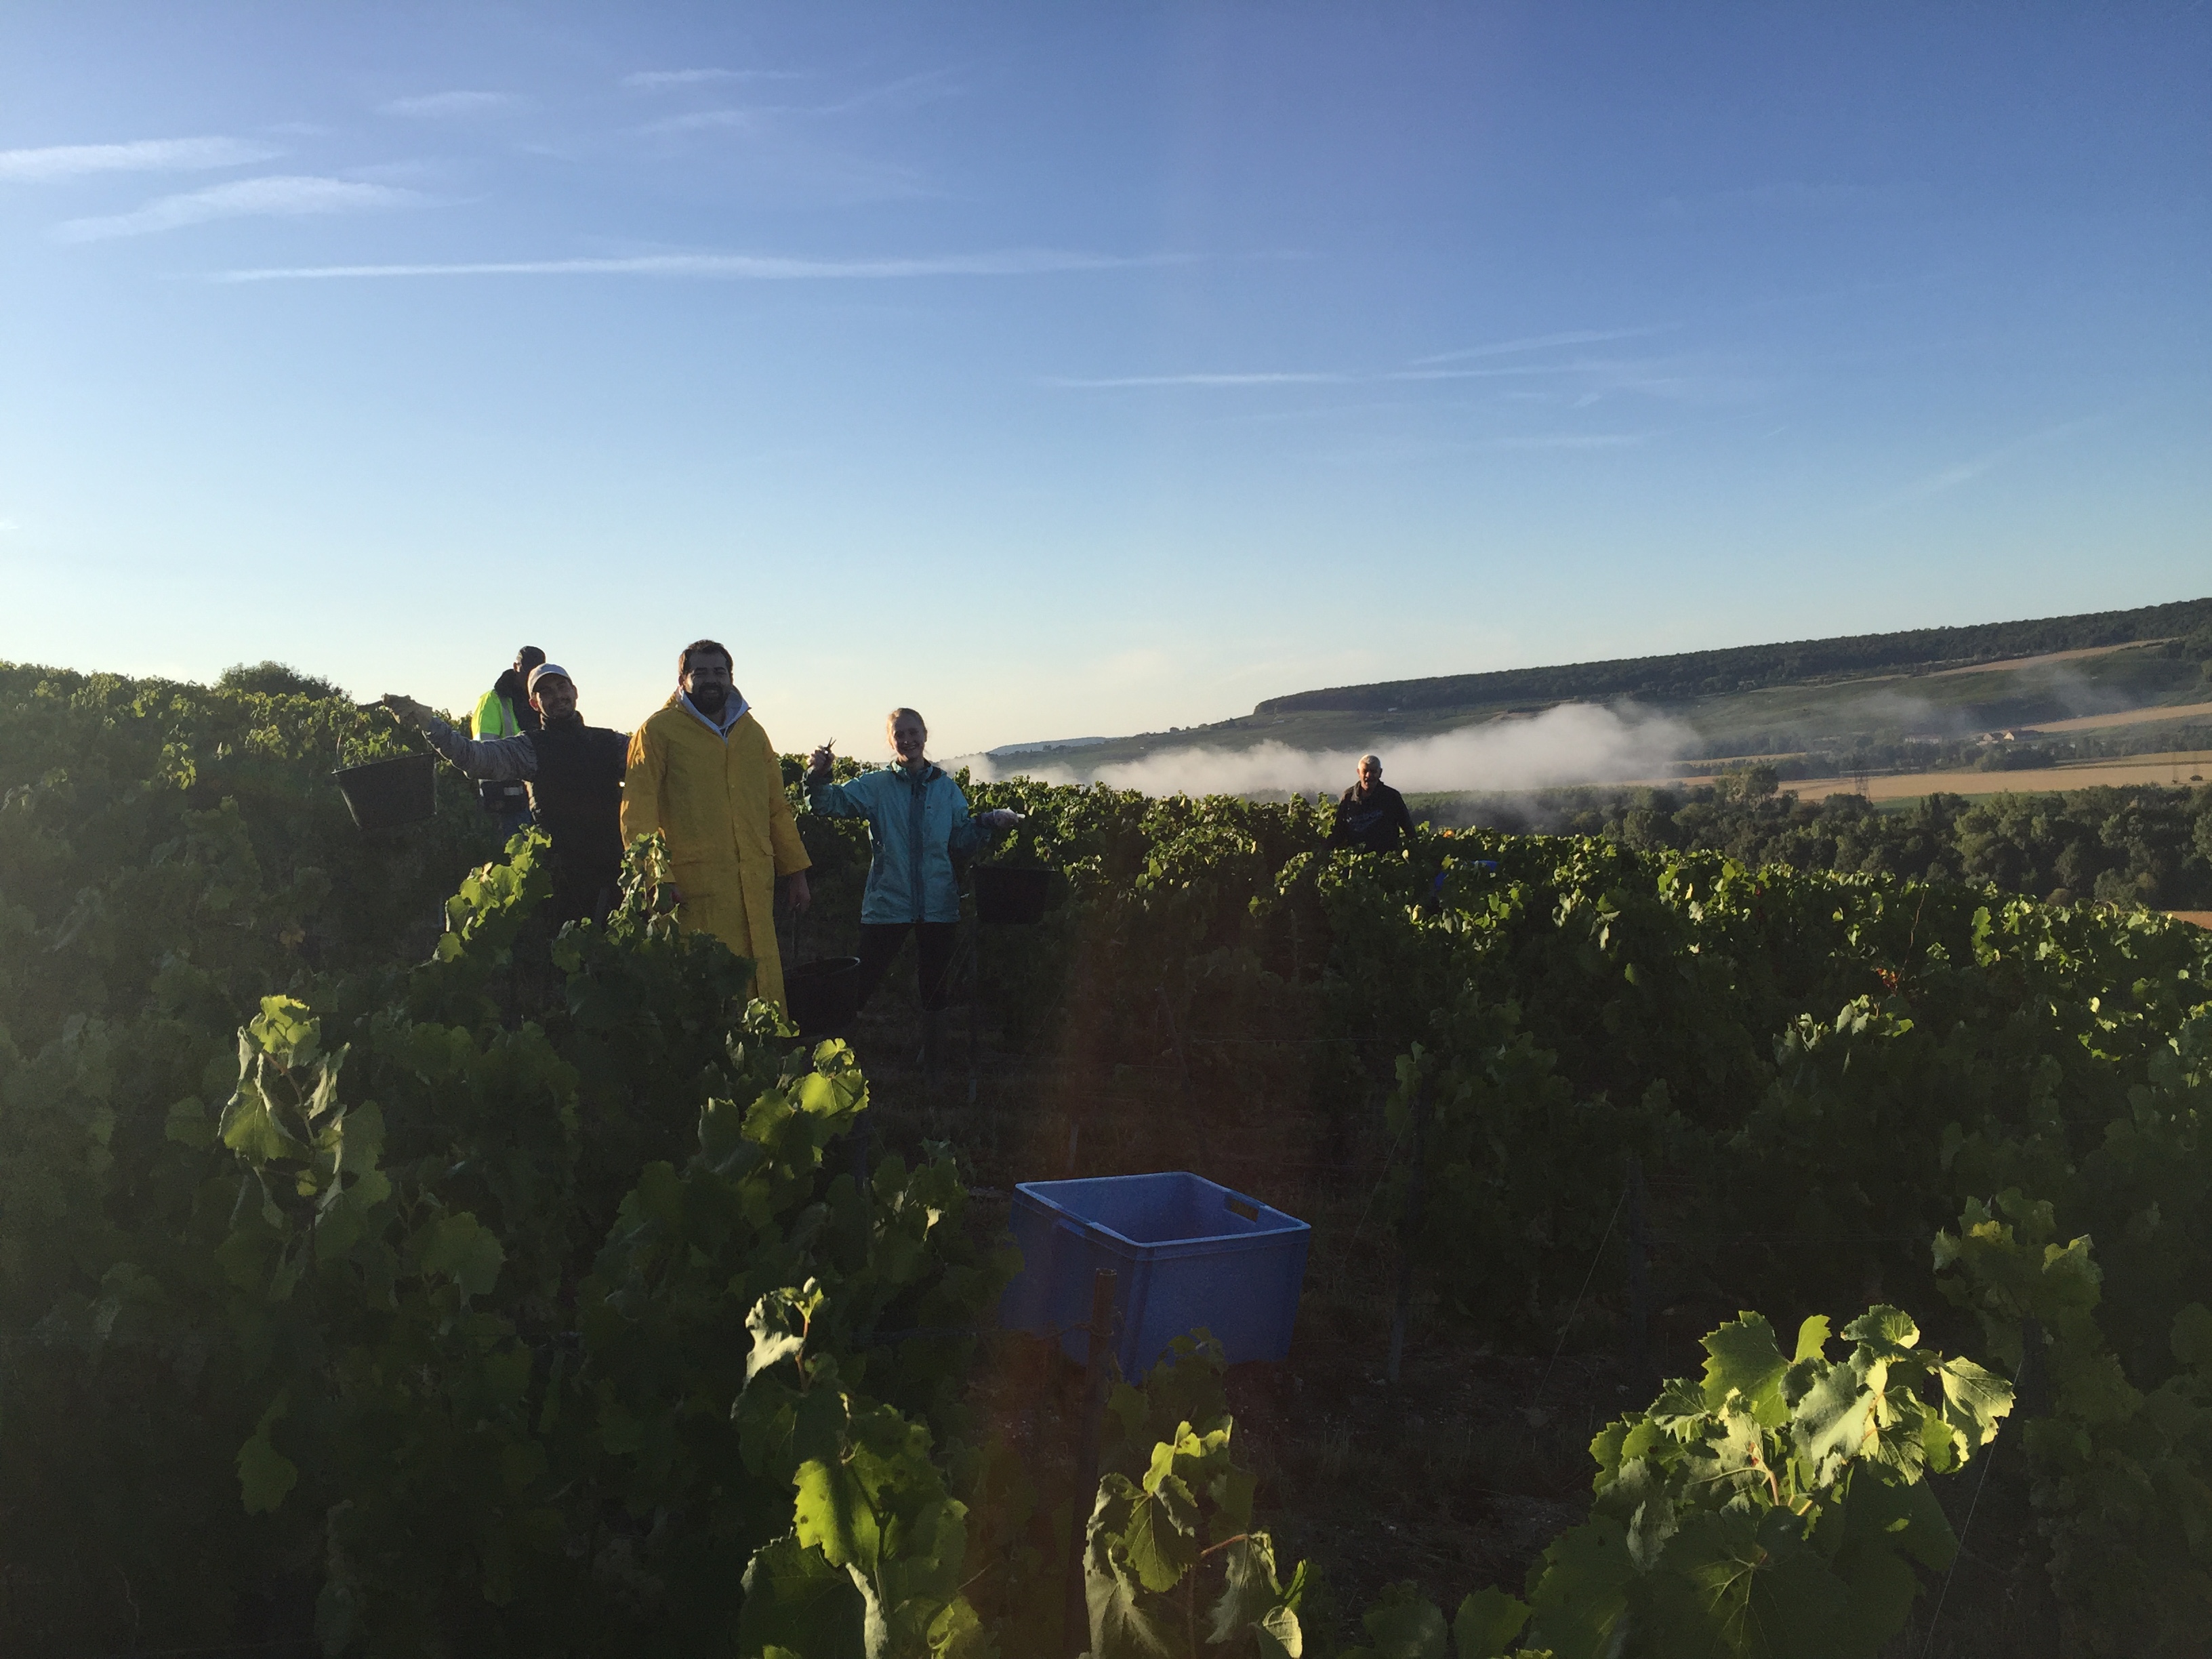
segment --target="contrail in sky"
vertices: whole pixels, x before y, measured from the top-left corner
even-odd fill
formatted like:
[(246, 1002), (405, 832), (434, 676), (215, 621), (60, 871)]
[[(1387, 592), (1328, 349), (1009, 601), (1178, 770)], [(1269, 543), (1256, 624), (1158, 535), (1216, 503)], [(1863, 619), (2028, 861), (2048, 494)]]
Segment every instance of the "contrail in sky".
[(734, 254), (675, 254), (512, 261), (361, 264), (239, 269), (216, 273), (210, 280), (225, 283), (487, 276), (633, 276), (746, 280), (874, 280), (956, 276), (1006, 276), (1163, 265), (1186, 262), (1194, 256), (1177, 254), (1127, 256), (1046, 249), (1005, 251), (959, 255), (842, 260)]

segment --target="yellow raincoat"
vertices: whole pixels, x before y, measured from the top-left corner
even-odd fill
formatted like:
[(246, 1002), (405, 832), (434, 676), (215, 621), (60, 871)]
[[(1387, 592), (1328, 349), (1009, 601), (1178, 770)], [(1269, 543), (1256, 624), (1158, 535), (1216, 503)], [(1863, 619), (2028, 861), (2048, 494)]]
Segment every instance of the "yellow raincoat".
[(785, 993), (773, 917), (774, 880), (810, 866), (783, 785), (778, 756), (765, 732), (749, 712), (720, 737), (685, 707), (679, 691), (639, 727), (631, 738), (622, 809), (624, 844), (658, 830), (664, 833), (683, 899), (679, 920), (685, 927), (711, 932), (757, 965), (753, 995), (782, 1006)]

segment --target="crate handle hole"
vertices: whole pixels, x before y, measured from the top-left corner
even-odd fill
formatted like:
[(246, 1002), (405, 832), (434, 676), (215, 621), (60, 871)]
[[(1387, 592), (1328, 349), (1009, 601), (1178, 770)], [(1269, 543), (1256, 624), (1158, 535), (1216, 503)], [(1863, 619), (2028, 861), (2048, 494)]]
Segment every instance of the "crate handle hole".
[(1259, 1218), (1259, 1207), (1256, 1204), (1231, 1194), (1225, 1199), (1226, 1206), (1230, 1212), (1249, 1221), (1256, 1222)]

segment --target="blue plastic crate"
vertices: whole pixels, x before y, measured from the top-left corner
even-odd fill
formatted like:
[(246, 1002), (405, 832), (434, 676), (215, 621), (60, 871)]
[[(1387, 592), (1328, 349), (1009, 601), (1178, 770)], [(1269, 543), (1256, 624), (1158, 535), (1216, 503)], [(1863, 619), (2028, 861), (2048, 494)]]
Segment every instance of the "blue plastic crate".
[(1062, 1350), (1079, 1362), (1085, 1357), (1091, 1303), (1094, 1272), (1107, 1267), (1116, 1272), (1117, 1358), (1125, 1376), (1135, 1376), (1156, 1362), (1174, 1338), (1204, 1326), (1223, 1344), (1229, 1363), (1284, 1358), (1291, 1342), (1310, 1233), (1308, 1224), (1192, 1173), (1165, 1173), (1024, 1183), (1016, 1188), (1010, 1225), (1024, 1267), (1001, 1297), (1000, 1322), (1006, 1328), (1060, 1334)]

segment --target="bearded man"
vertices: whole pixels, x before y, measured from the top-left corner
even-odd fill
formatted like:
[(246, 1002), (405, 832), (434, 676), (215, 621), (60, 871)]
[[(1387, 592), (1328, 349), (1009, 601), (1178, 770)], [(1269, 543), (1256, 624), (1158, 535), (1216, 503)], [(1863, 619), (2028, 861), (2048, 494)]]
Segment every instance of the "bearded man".
[(778, 753), (733, 684), (733, 661), (726, 647), (700, 639), (679, 653), (678, 689), (631, 738), (621, 813), (624, 843), (659, 830), (666, 840), (684, 927), (713, 933), (755, 964), (755, 996), (781, 1006), (786, 1000), (774, 920), (774, 882), (781, 878), (793, 912), (804, 912), (811, 900), (805, 872), (810, 866), (784, 787)]
[(578, 690), (565, 668), (542, 662), (529, 672), (526, 688), (536, 726), (518, 734), (472, 740), (451, 728), (431, 710), (404, 696), (386, 695), (384, 705), (422, 727), (438, 750), (471, 778), (526, 786), (532, 813), (550, 838), (554, 890), (551, 901), (556, 924), (586, 917), (604, 923), (618, 889), (622, 856), (621, 800), (629, 738), (624, 732), (586, 726), (578, 709)]

